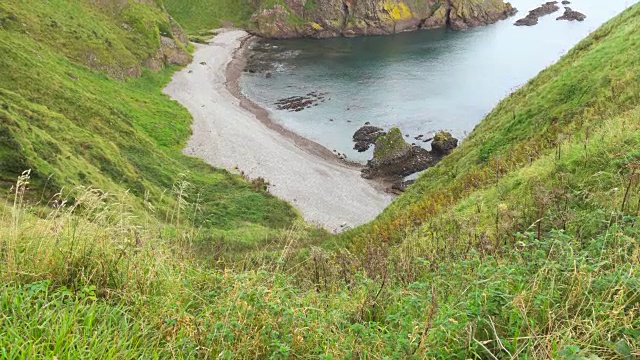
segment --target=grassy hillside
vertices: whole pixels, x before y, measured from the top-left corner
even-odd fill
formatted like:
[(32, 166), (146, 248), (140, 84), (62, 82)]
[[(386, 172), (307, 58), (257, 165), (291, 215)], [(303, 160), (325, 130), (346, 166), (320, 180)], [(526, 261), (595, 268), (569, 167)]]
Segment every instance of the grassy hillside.
[(226, 26), (246, 27), (255, 9), (255, 0), (164, 0), (164, 5), (169, 13), (183, 26), (188, 33), (195, 34)]
[[(188, 113), (159, 94), (172, 69), (143, 73), (140, 78), (122, 81), (48, 41), (62, 35), (36, 38), (37, 32), (5, 24), (12, 14), (31, 12), (16, 3), (0, 5), (0, 122), (0, 173), (7, 196), (0, 204), (0, 358), (123, 358), (514, 359), (632, 359), (640, 357), (640, 244), (638, 240), (640, 140), (640, 4), (633, 7), (598, 30), (559, 61), (499, 104), (453, 154), (429, 171), (375, 221), (317, 246), (317, 236), (298, 223), (289, 208), (235, 176), (211, 168), (178, 153), (188, 133)], [(110, 29), (115, 15), (78, 1), (83, 10), (101, 18), (62, 33), (70, 43), (84, 27)], [(33, 19), (46, 19), (50, 12), (45, 9)]]
[[(460, 223), (476, 216), (486, 237), (507, 240), (516, 232), (530, 230), (530, 225), (543, 232), (560, 226), (567, 231), (580, 231), (580, 235), (587, 236), (593, 232), (580, 226), (582, 218), (573, 216), (577, 212), (590, 214), (605, 209), (620, 212), (629, 210), (636, 198), (634, 177), (628, 192), (629, 176), (635, 173), (634, 112), (640, 100), (640, 69), (637, 65), (640, 55), (634, 49), (640, 41), (637, 35), (639, 8), (635, 6), (582, 41), (556, 64), (545, 70), (523, 87), (504, 100), (483, 120), (457, 150), (434, 168), (424, 173), (411, 189), (396, 201), (373, 223), (345, 236), (356, 237), (358, 242), (379, 241), (397, 243), (409, 234), (427, 231), (434, 217), (449, 216)], [(504, 231), (495, 230), (496, 213), (506, 206), (507, 212), (519, 214)], [(559, 209), (572, 215), (560, 223), (549, 220), (556, 217)], [(582, 190), (595, 193), (586, 202)], [(620, 207), (625, 191), (627, 196), (624, 210)], [(599, 174), (604, 172), (612, 174), (605, 180)], [(610, 193), (618, 185), (621, 194)], [(628, 135), (632, 140), (619, 139)], [(622, 134), (612, 134), (618, 128)], [(602, 179), (595, 182), (594, 176)]]
[[(266, 229), (288, 227), (296, 217), (291, 206), (255, 189), (240, 177), (212, 168), (197, 160), (183, 156), (180, 152), (190, 134), (191, 117), (186, 110), (159, 92), (168, 81), (173, 70), (170, 66), (156, 73), (144, 66), (152, 63), (161, 47), (160, 36), (173, 38), (180, 44), (181, 31), (153, 1), (148, 4), (138, 2), (32, 1), (0, 3), (0, 80), (0, 118), (2, 125), (0, 140), (0, 180), (7, 188), (24, 170), (31, 169), (31, 182), (40, 192), (33, 197), (47, 201), (62, 188), (85, 184), (110, 192), (127, 192), (126, 199), (137, 211), (153, 204), (160, 222), (170, 218), (177, 206), (173, 192), (179, 192), (181, 197), (196, 196), (199, 210), (193, 213), (193, 222), (209, 227), (234, 230), (251, 224)], [(186, 189), (179, 188), (183, 181), (190, 182)], [(142, 75), (135, 79), (130, 75)]]

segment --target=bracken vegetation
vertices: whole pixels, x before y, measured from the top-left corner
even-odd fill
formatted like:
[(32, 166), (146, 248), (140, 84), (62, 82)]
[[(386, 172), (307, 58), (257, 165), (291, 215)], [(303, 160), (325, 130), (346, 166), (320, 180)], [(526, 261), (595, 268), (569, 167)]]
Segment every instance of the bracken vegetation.
[[(426, 172), (374, 222), (334, 237), (304, 224), (288, 205), (268, 195), (265, 179), (247, 180), (179, 154), (189, 134), (190, 117), (185, 110), (159, 93), (173, 69), (144, 70), (139, 78), (119, 79), (72, 50), (96, 32), (121, 43), (112, 49), (130, 49), (138, 35), (125, 38), (115, 29), (122, 19), (88, 1), (71, 2), (88, 22), (68, 25), (52, 2), (12, 2), (0, 4), (0, 173), (3, 195), (0, 211), (0, 358), (258, 358), (379, 359), (383, 358), (494, 359), (632, 359), (640, 357), (640, 192), (640, 5), (633, 6), (595, 32), (559, 61), (500, 103), (450, 156)], [(63, 27), (47, 37), (32, 28), (48, 22), (50, 17)], [(137, 10), (166, 20), (165, 13), (153, 3), (134, 5)], [(141, 41), (151, 50), (132, 55), (137, 63), (153, 53), (158, 43)]]

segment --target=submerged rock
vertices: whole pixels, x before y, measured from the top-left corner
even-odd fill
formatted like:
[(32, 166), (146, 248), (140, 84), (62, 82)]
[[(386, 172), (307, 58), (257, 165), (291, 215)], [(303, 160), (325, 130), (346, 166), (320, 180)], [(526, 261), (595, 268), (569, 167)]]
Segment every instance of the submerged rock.
[(580, 12), (572, 10), (570, 7), (565, 7), (565, 11), (563, 15), (557, 18), (556, 20), (580, 21), (584, 21), (586, 19), (586, 15)]
[[(287, 110), (293, 112), (298, 112), (309, 108), (313, 106), (318, 106), (318, 102), (324, 102), (326, 93), (319, 93), (314, 91), (302, 96), (293, 96), (286, 98), (281, 99), (275, 102), (275, 104), (278, 110)], [(333, 119), (329, 120), (333, 122)]]

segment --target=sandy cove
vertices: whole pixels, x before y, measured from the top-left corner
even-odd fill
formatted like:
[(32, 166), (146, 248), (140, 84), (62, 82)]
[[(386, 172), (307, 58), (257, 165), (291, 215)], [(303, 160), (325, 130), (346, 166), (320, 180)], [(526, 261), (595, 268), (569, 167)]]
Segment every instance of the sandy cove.
[(243, 51), (242, 45), (249, 35), (240, 29), (220, 32), (208, 45), (196, 45), (193, 62), (175, 74), (164, 92), (187, 108), (195, 119), (192, 128), (193, 134), (184, 151), (185, 154), (202, 158), (211, 165), (237, 172), (241, 170), (251, 178), (262, 177), (271, 183), (270, 192), (294, 205), (307, 221), (318, 224), (330, 230), (340, 229), (342, 224), (356, 226), (372, 220), (391, 202), (392, 196), (384, 192), (379, 184), (363, 179), (358, 168), (342, 162), (327, 149), (314, 142), (301, 137), (270, 121), (267, 112), (241, 95), (237, 83), (241, 71), (238, 62), (233, 62), (236, 51)]

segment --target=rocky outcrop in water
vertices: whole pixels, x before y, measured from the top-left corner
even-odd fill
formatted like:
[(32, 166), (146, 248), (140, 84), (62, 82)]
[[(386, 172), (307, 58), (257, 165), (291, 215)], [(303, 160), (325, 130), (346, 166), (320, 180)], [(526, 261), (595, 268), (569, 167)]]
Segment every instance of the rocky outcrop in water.
[[(440, 132), (435, 136), (432, 145), (432, 152), (418, 146), (412, 145), (406, 142), (402, 134), (398, 128), (391, 128), (387, 133), (377, 133), (374, 143), (374, 152), (373, 159), (369, 160), (366, 167), (362, 171), (362, 177), (369, 179), (383, 179), (397, 181), (404, 177), (424, 170), (436, 164), (446, 155), (450, 153), (457, 146), (458, 140), (454, 138), (450, 133)], [(376, 127), (370, 127), (371, 130)]]
[(441, 131), (441, 132), (436, 133), (431, 143), (432, 151), (436, 154), (443, 156), (450, 154), (458, 145), (458, 139), (455, 138), (448, 132)]
[(356, 131), (353, 136), (353, 141), (355, 142), (354, 149), (359, 152), (363, 152), (369, 149), (374, 144), (378, 137), (385, 134), (382, 128), (370, 125), (365, 125)]
[(321, 38), (343, 36), (370, 35), (380, 35), (427, 28), (438, 28), (447, 27), (455, 29), (464, 29), (493, 23), (508, 18), (518, 11), (503, 0), (283, 0), (276, 2), (259, 2), (258, 8), (252, 17), (250, 30), (260, 36), (271, 38), (284, 38), (307, 37)]
[(541, 5), (541, 6), (530, 11), (527, 16), (523, 18), (516, 21), (514, 25), (519, 26), (532, 26), (537, 24), (540, 17), (548, 15), (554, 13), (560, 9), (557, 1), (552, 1)]
[(302, 96), (294, 96), (278, 100), (275, 104), (278, 110), (286, 110), (290, 111), (297, 112), (316, 106), (321, 102), (325, 102), (325, 96), (328, 93), (319, 93), (314, 91)]
[(584, 21), (586, 19), (586, 15), (580, 12), (573, 10), (569, 7), (565, 7), (565, 11), (563, 15), (557, 18), (556, 20), (580, 21)]

